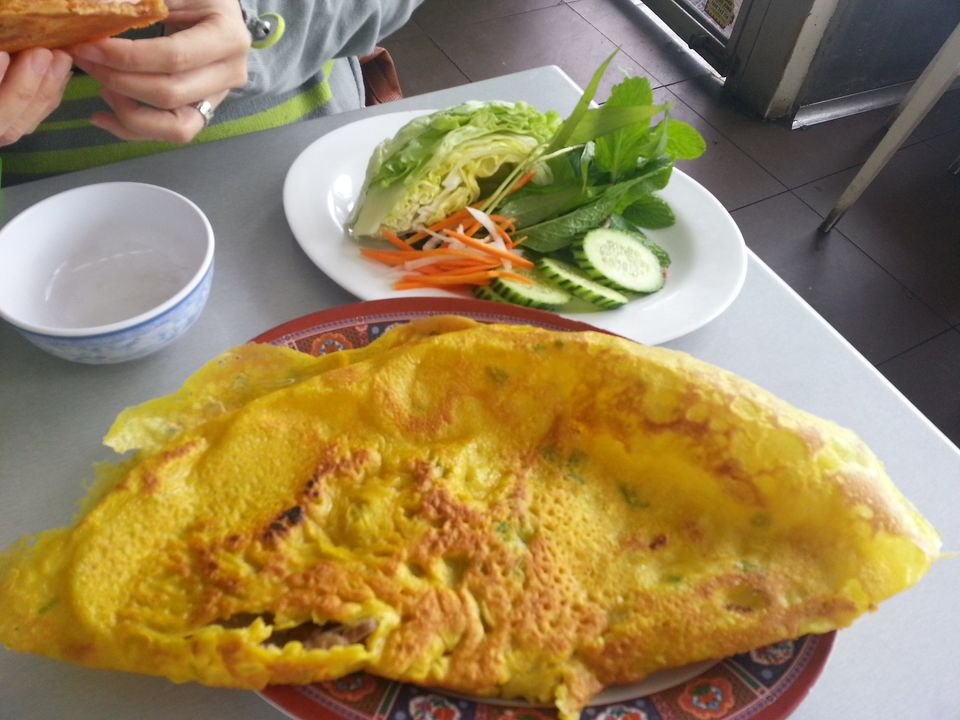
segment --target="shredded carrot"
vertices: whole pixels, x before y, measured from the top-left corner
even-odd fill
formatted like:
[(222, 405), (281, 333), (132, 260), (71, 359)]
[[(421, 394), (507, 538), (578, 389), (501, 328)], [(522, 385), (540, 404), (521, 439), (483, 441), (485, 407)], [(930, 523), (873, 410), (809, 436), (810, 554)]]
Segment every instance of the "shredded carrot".
[(362, 248), (361, 252), (364, 256), (389, 264), (399, 264), (409, 259), (414, 259), (419, 256), (411, 253), (409, 257), (405, 257), (406, 253), (402, 251), (376, 250), (369, 248)]
[(415, 281), (430, 285), (464, 284), (472, 281), (489, 279), (497, 276), (497, 271), (486, 270), (484, 271), (461, 272), (438, 276), (406, 276), (400, 279), (405, 282)]
[(511, 235), (512, 229), (508, 229), (500, 226), (498, 226), (499, 230), (499, 234), (509, 249), (513, 249), (516, 245), (516, 244)]
[[(463, 221), (470, 218), (469, 212), (464, 208), (428, 226), (425, 230), (436, 232), (448, 227), (454, 227)], [(427, 238), (430, 234), (425, 231), (419, 231), (410, 236), (408, 243), (414, 243)]]
[(533, 283), (531, 279), (508, 271), (498, 270), (489, 270), (479, 272), (450, 274), (442, 276), (431, 276), (411, 275), (403, 277), (393, 286), (397, 289), (410, 289), (416, 287), (428, 287), (458, 285), (487, 284), (491, 279), (498, 277), (504, 277), (524, 283)]
[(489, 217), (496, 223), (503, 228), (512, 229), (510, 228), (515, 228), (514, 219), (500, 215), (494, 214), (490, 214)]
[(448, 273), (459, 270), (491, 270), (500, 267), (499, 263), (464, 261), (452, 261), (448, 262), (441, 262), (417, 268), (418, 272), (425, 275), (432, 275)]
[(451, 226), (470, 217), (469, 212), (465, 207), (449, 216), (428, 226), (429, 230), (438, 231), (443, 228)]
[(386, 228), (381, 228), (381, 235), (393, 245), (399, 248), (406, 249), (410, 249), (410, 244), (406, 242), (394, 233)]
[[(495, 278), (500, 277), (530, 284), (532, 280), (507, 268), (534, 268), (534, 263), (512, 250), (518, 242), (511, 236), (516, 230), (515, 221), (509, 217), (493, 214), (480, 215), (468, 208), (463, 208), (421, 230), (401, 236), (383, 227), (380, 234), (394, 249), (365, 247), (360, 250), (365, 257), (406, 272), (393, 284), (396, 289), (430, 288), (434, 287), (455, 288), (489, 284)], [(417, 246), (420, 241), (433, 237), (427, 244), (429, 250)], [(518, 179), (518, 185), (530, 181), (526, 175)]]
[(512, 272), (504, 270), (498, 271), (498, 277), (507, 278), (525, 284), (534, 284), (535, 282), (532, 278)]
[(519, 267), (534, 268), (534, 263), (520, 255), (493, 246), (459, 232), (447, 229), (444, 233), (458, 240), (469, 246), (514, 263)]
[(449, 247), (443, 247), (430, 250), (418, 250), (412, 248), (406, 251), (398, 250), (381, 250), (370, 248), (362, 248), (361, 253), (365, 256), (389, 264), (395, 265), (402, 264), (408, 261), (431, 257), (440, 257), (461, 258), (480, 261), (490, 261), (489, 257), (476, 251)]
[(525, 185), (536, 175), (536, 171), (530, 170), (523, 174), (510, 189), (507, 194), (513, 193), (517, 191)]
[(419, 278), (415, 280), (401, 280), (394, 283), (393, 288), (397, 290), (409, 290), (429, 288), (441, 288), (449, 290), (452, 289), (456, 290), (463, 289), (465, 290), (472, 286), (486, 286), (490, 284), (490, 279), (463, 281), (445, 285), (431, 284), (427, 282), (422, 282)]

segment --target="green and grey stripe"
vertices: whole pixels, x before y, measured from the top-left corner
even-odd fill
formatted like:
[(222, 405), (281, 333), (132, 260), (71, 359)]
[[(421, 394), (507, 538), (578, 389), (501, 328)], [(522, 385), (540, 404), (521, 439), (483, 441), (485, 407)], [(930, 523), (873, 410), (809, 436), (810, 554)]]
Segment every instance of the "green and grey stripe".
[[(5, 185), (10, 180), (21, 181), (88, 168), (162, 152), (181, 146), (164, 142), (122, 142), (91, 124), (88, 119), (93, 112), (105, 108), (99, 96), (99, 84), (87, 75), (72, 78), (65, 93), (63, 102), (51, 119), (11, 148), (4, 149), (2, 156)], [(279, 97), (271, 97), (269, 107), (258, 97), (231, 99), (211, 125), (200, 133), (192, 144), (198, 144), (278, 127), (315, 116), (333, 98), (329, 80), (333, 60), (323, 67), (323, 79)]]

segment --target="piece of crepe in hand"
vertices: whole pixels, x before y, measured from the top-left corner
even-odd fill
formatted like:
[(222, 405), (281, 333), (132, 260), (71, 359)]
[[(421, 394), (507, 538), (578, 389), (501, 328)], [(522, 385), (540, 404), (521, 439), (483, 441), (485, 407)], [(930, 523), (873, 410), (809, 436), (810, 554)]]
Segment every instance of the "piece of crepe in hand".
[(33, 47), (56, 48), (103, 39), (134, 28), (144, 27), (163, 20), (168, 15), (164, 0), (0, 0), (0, 51), (14, 52)]
[(842, 627), (921, 578), (939, 552), (939, 536), (888, 479), (879, 461), (852, 432), (806, 414), (725, 371), (667, 349), (646, 347), (601, 333), (568, 333), (439, 317), (396, 328), (366, 348), (313, 359), (293, 351), (256, 345), (235, 348), (201, 369), (179, 393), (124, 411), (106, 438), (112, 448), (140, 452), (105, 476), (75, 525), (23, 540), (0, 556), (0, 641), (11, 647), (89, 665), (243, 688), (331, 679), (358, 671), (479, 696), (519, 697), (554, 704), (570, 719), (605, 685), (634, 682), (657, 670), (725, 656), (781, 640)]

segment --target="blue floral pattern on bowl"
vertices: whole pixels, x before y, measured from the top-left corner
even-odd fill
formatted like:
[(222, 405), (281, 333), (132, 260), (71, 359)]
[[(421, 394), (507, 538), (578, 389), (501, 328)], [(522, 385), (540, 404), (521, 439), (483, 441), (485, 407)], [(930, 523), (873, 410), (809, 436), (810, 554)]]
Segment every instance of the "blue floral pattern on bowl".
[(100, 335), (80, 337), (59, 337), (35, 333), (17, 328), (24, 337), (40, 348), (56, 356), (70, 361), (91, 364), (112, 364), (142, 358), (166, 346), (189, 329), (200, 316), (209, 295), (213, 274), (212, 262), (203, 279), (185, 298), (162, 314), (126, 329)]

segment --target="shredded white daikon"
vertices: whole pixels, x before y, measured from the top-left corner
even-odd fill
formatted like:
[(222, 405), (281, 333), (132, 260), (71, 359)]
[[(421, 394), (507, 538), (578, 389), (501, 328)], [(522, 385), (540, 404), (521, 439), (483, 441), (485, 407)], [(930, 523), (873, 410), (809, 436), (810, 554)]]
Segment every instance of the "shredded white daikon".
[[(485, 241), (492, 246), (505, 251), (509, 249), (507, 244), (495, 222), (484, 212), (469, 206), (466, 209), (471, 216), (487, 230), (488, 237)], [(502, 258), (501, 263), (505, 270), (512, 270), (513, 266), (512, 262)]]
[(493, 240), (499, 240), (502, 247), (506, 247), (504, 240), (500, 233), (499, 229), (491, 218), (484, 212), (469, 206), (466, 209), (476, 221), (480, 223), (487, 231), (489, 236)]

